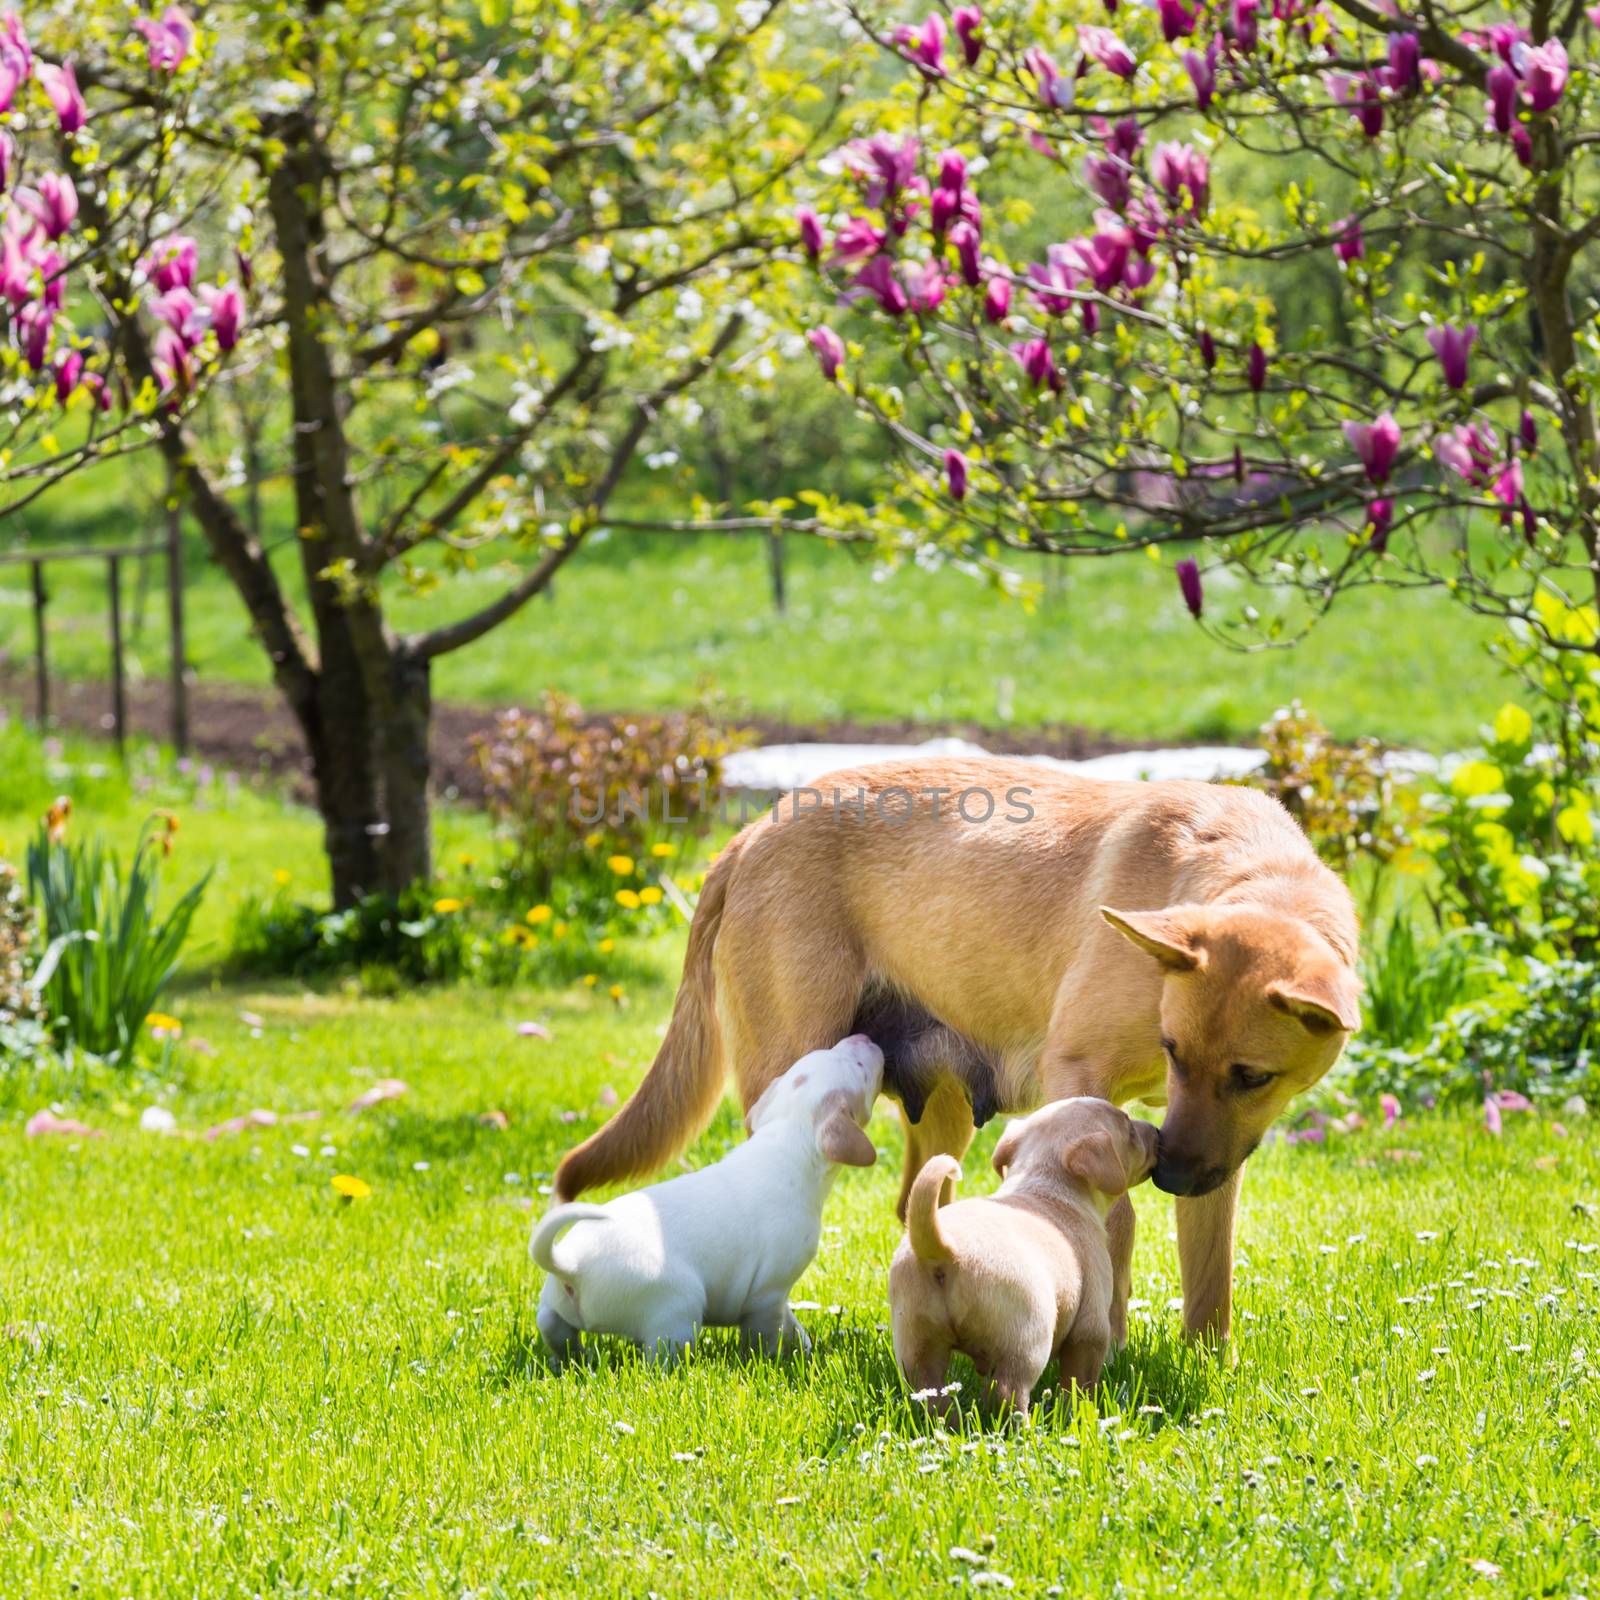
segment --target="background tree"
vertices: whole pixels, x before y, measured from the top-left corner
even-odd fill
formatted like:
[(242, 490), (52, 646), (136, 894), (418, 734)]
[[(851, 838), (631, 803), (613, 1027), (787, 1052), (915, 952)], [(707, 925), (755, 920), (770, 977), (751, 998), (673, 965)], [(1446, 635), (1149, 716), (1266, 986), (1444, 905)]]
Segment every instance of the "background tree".
[[(703, 381), (777, 335), (751, 296), (789, 223), (792, 175), (814, 159), (834, 109), (829, 54), (799, 46), (776, 26), (780, 2), (592, 4), (576, 0), (382, 0), (354, 7), (315, 0), (226, 0), (130, 19), (121, 0), (91, 0), (8, 19), (0, 58), (0, 110), (14, 101), (4, 224), (13, 438), (4, 494), (14, 508), (91, 459), (151, 444), (240, 596), (308, 743), (337, 903), (428, 876), (430, 664), (519, 616), (604, 519), (648, 435)], [(293, 500), (303, 606), (275, 569), (231, 460), (239, 444), (219, 391), (233, 384), (272, 401), (263, 436), (276, 446)], [(391, 598), (511, 554), (522, 559), (498, 594), (442, 623), (407, 635), (390, 622)]]
[[(1247, 646), (1288, 642), (1346, 591), (1367, 584), (1428, 585), (1509, 624), (1539, 659), (1573, 658), (1573, 668), (1542, 675), (1559, 695), (1600, 692), (1600, 432), (1596, 422), (1600, 67), (1600, 7), (1545, 1), (1522, 7), (1343, 0), (1157, 0), (1151, 7), (1005, 3), (913, 16), (866, 3), (849, 8), (862, 31), (903, 63), (899, 95), (875, 136), (844, 153), (819, 220), (805, 219), (824, 287), (843, 306), (811, 334), (824, 373), (894, 440), (900, 515), (927, 538), (1084, 557), (1196, 544), (1175, 566), (1181, 600), (1216, 635)], [(1269, 607), (1258, 588), (1212, 581), (1222, 568), (1295, 594)]]

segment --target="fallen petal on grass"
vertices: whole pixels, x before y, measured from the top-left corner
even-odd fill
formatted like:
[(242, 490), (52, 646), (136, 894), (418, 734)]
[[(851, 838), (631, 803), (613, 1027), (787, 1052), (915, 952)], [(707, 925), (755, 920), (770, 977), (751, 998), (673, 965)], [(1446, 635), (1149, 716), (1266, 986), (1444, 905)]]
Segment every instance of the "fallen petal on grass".
[(350, 1112), (359, 1112), (379, 1104), (403, 1097), (409, 1092), (409, 1087), (404, 1081), (396, 1078), (384, 1078), (379, 1080), (352, 1102), (349, 1108)]
[(278, 1115), (271, 1110), (256, 1108), (239, 1116), (229, 1119), (206, 1130), (204, 1137), (209, 1140), (240, 1134), (252, 1128), (269, 1127), (277, 1125)]
[(86, 1138), (105, 1138), (104, 1132), (75, 1119), (61, 1117), (47, 1109), (35, 1113), (25, 1125), (25, 1135), (32, 1137), (55, 1135)]

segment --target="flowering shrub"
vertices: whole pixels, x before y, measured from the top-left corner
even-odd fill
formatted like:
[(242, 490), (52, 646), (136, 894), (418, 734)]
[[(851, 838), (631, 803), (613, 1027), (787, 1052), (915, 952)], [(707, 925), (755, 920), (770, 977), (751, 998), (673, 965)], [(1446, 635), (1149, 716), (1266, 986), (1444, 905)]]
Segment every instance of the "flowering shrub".
[(37, 919), (14, 867), (0, 861), (0, 1073), (43, 1052), (45, 1045), (40, 1002), (35, 976), (37, 961)]
[(603, 904), (619, 893), (643, 892), (633, 880), (637, 860), (669, 860), (689, 850), (709, 831), (722, 797), (722, 762), (739, 738), (702, 710), (652, 717), (586, 716), (576, 702), (547, 691), (540, 714), (514, 710), (500, 713), (493, 734), (475, 742), (475, 757), (485, 781), (487, 804), (509, 851), (502, 886), (513, 899), (547, 896), (556, 881)]
[[(874, 136), (849, 144), (834, 162), (823, 210), (801, 212), (796, 241), (830, 300), (851, 310), (810, 335), (824, 377), (885, 428), (898, 451), (898, 506), (933, 539), (978, 531), (997, 548), (1089, 554), (1202, 540), (1175, 568), (1181, 603), (1216, 634), (1279, 641), (1350, 587), (1375, 583), (1439, 586), (1480, 612), (1519, 619), (1546, 658), (1562, 646), (1529, 594), (1588, 588), (1600, 540), (1600, 350), (1584, 331), (1580, 298), (1595, 272), (1600, 226), (1582, 176), (1600, 109), (1600, 7), (1532, 8), (1526, 25), (1478, 3), (1451, 11), (1361, 0), (1158, 0), (1153, 8), (1081, 3), (1070, 11), (1002, 0), (915, 20), (867, 2), (850, 9), (879, 45), (903, 58), (902, 92)], [(1244, 597), (1230, 615), (1204, 578), (1220, 562), (1301, 592), (1309, 604), (1265, 617)]]
[(1389, 863), (1408, 846), (1413, 801), (1403, 785), (1397, 785), (1375, 740), (1337, 743), (1323, 724), (1296, 701), (1276, 712), (1260, 731), (1268, 762), (1246, 781), (1276, 797), (1299, 822), (1321, 858), (1346, 875), (1362, 857), (1381, 865)]

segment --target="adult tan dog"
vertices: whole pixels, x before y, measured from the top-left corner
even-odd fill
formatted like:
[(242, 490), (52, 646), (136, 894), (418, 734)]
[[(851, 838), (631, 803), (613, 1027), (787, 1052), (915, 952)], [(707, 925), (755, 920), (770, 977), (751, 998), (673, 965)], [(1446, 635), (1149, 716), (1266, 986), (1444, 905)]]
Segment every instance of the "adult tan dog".
[[(682, 983), (661, 1049), (637, 1092), (609, 1123), (567, 1156), (556, 1173), (556, 1197), (652, 1172), (681, 1149), (713, 1113), (730, 1060), (746, 1110), (792, 1061), (849, 1033), (866, 1032), (885, 1051), (884, 1089), (899, 1098), (909, 1140), (900, 1214), (912, 1180), (933, 1154), (961, 1155), (989, 1115), (1079, 1095), (1166, 1105), (1154, 1182), (1179, 1198), (1176, 1227), (1188, 1330), (1225, 1338), (1230, 1321), (1234, 1219), (1240, 1166), (1291, 1099), (1324, 1076), (1358, 1022), (1357, 923), (1348, 891), (1318, 860), (1297, 825), (1273, 799), (1243, 788), (1182, 781), (1147, 783), (1085, 780), (1007, 759), (930, 759), (840, 771), (788, 796), (731, 842), (712, 866), (691, 930)], [(1108, 1219), (1116, 1286), (1112, 1337), (1124, 1339), (1134, 1212), (1124, 1199)]]

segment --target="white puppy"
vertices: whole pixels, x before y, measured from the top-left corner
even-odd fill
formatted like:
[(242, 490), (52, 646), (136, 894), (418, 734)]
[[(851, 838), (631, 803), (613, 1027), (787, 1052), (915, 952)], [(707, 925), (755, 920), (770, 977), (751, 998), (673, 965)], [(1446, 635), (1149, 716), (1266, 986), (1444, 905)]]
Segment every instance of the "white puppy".
[(536, 1323), (557, 1367), (580, 1331), (617, 1334), (635, 1340), (656, 1360), (673, 1358), (692, 1342), (703, 1325), (738, 1326), (749, 1346), (769, 1352), (783, 1342), (809, 1350), (809, 1341), (788, 1307), (788, 1292), (812, 1260), (819, 1245), (822, 1207), (840, 1165), (871, 1166), (877, 1154), (863, 1130), (881, 1085), (883, 1053), (863, 1034), (804, 1057), (769, 1086), (747, 1115), (750, 1138), (718, 1163), (601, 1205), (573, 1203), (556, 1207), (534, 1226), (529, 1254), (546, 1273)]

